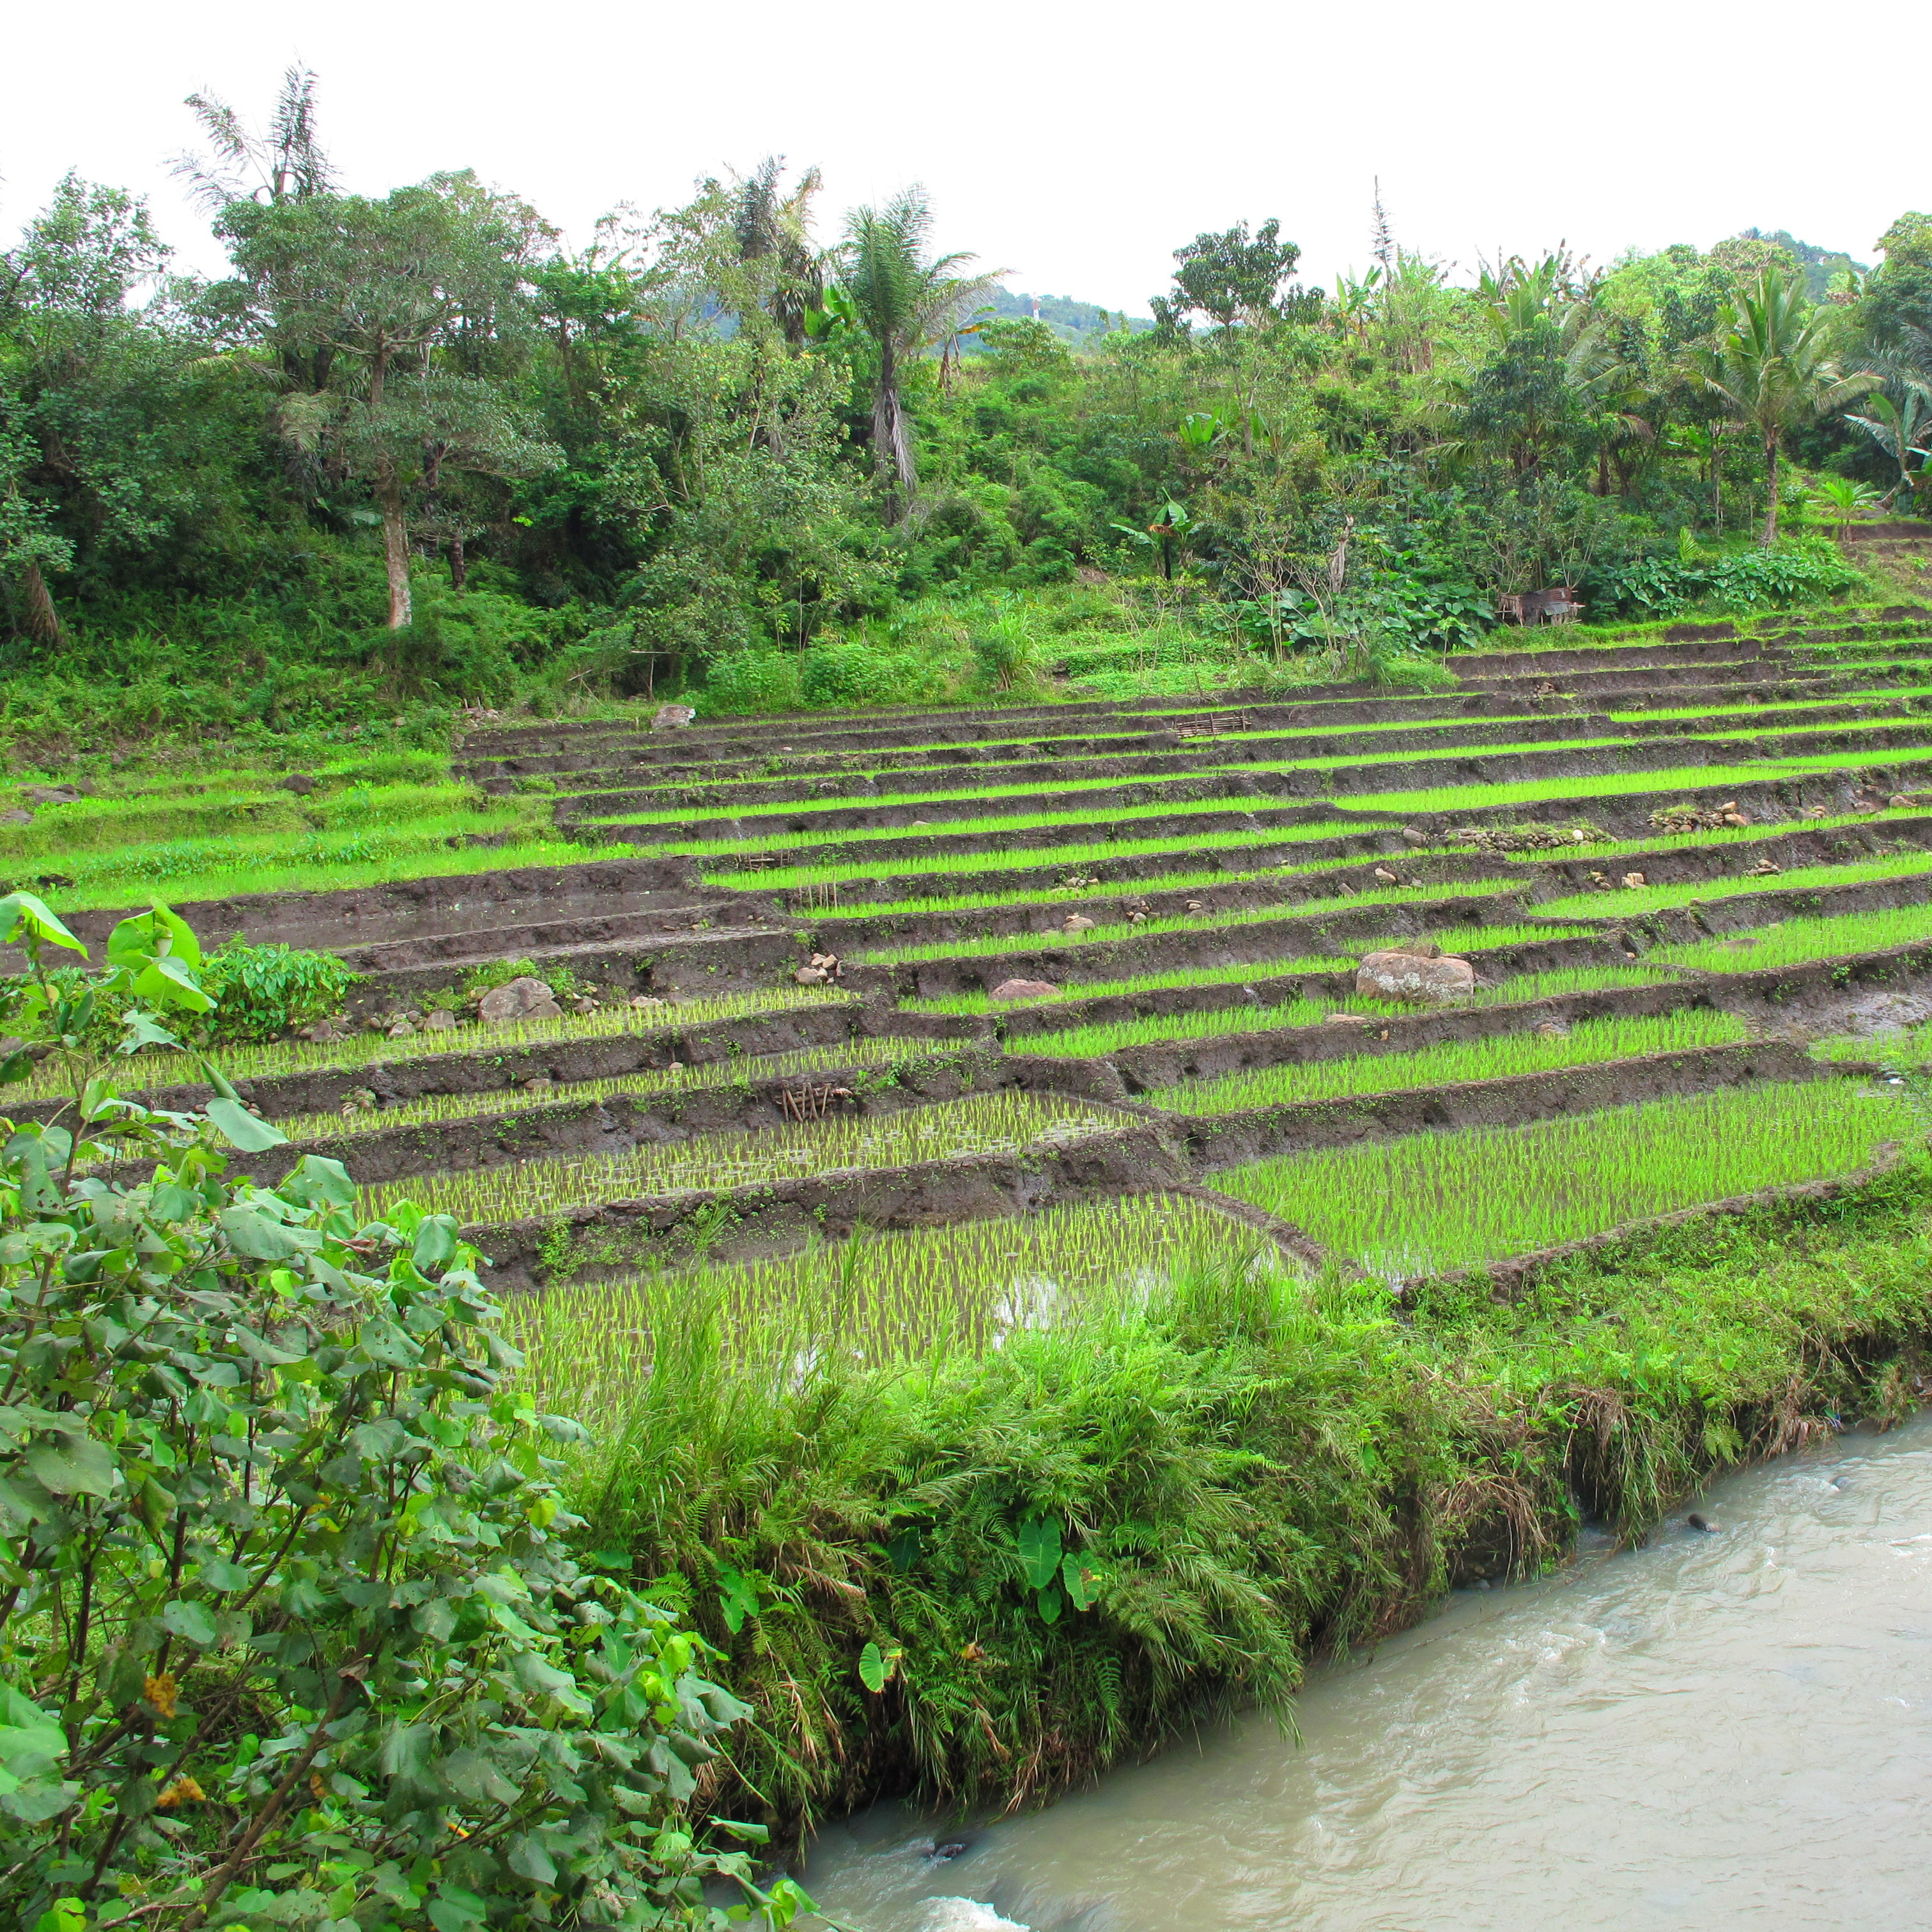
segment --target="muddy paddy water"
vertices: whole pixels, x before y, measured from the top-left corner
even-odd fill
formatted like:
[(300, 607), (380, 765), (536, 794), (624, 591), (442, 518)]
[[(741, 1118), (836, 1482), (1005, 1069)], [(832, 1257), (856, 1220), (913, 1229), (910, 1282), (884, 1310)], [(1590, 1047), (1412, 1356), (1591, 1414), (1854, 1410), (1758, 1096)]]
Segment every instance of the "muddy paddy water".
[(956, 1856), (935, 1858), (932, 1822), (886, 1807), (824, 1834), (803, 1877), (826, 1910), (866, 1932), (1227, 1932), (1250, 1927), (1329, 1932), (1546, 1932), (1548, 1927), (1661, 1929), (1926, 1924), (1932, 1819), (1932, 1415), (1882, 1436), (1862, 1433), (1718, 1486), (1696, 1506), (1713, 1528), (1700, 1534), (1678, 1513), (1640, 1550), (1588, 1542), (1574, 1563), (1532, 1585), (1459, 1593), (1426, 1625), (1313, 1676), (1299, 1705), (1300, 1744), (1262, 1720), (1244, 1720), (1032, 1816), (936, 1834)]

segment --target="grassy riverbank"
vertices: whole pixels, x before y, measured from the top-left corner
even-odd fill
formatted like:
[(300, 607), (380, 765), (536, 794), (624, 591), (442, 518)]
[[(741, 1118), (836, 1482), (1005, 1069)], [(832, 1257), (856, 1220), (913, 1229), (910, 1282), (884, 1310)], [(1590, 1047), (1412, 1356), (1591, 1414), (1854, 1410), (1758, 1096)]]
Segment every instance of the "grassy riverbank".
[(1205, 1714), (1252, 1703), (1286, 1710), (1310, 1655), (1410, 1622), (1452, 1578), (1532, 1568), (1559, 1555), (1575, 1526), (1574, 1496), (1631, 1535), (1715, 1470), (1790, 1448), (1858, 1416), (1896, 1416), (1916, 1400), (1932, 1325), (1932, 1170), (1917, 1158), (1850, 1191), (1653, 1231), (1550, 1267), (1515, 1300), (1498, 1300), (1482, 1276), (1413, 1289), (1406, 1303), (1360, 1281), (1220, 1259), (1183, 1264), (1153, 1293), (1096, 1295), (1078, 1321), (1031, 1328), (1022, 1313), (972, 1345), (908, 1358), (826, 1316), (724, 1328), (728, 1270), (646, 1291), (630, 1304), (653, 1357), (648, 1382), (604, 1384), (602, 1446), (577, 1472), (593, 1543), (688, 1610), (730, 1656), (728, 1679), (758, 1714), (718, 1781), (722, 1809), (762, 1810), (789, 1828), (893, 1789), (981, 1804), (1023, 1803), (1144, 1751)]

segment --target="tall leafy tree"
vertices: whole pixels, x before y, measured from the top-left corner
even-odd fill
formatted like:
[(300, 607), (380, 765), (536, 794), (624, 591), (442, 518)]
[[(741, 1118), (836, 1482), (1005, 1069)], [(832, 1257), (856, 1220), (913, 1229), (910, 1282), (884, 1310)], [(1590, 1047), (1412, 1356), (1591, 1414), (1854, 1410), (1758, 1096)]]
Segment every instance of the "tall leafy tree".
[(1768, 547), (1778, 536), (1779, 464), (1784, 438), (1790, 431), (1834, 411), (1875, 386), (1877, 378), (1867, 373), (1845, 374), (1832, 352), (1832, 312), (1808, 304), (1801, 276), (1772, 266), (1735, 296), (1724, 334), (1698, 359), (1705, 386), (1726, 404), (1738, 422), (1757, 434), (1762, 452), (1768, 506), (1762, 541)]
[(1190, 311), (1201, 313), (1225, 331), (1239, 322), (1256, 324), (1276, 318), (1282, 311), (1283, 287), (1294, 273), (1300, 252), (1298, 244), (1280, 240), (1280, 219), (1270, 218), (1251, 237), (1245, 220), (1222, 233), (1203, 232), (1174, 252), (1174, 288), (1169, 296), (1154, 298), (1156, 317), (1172, 324)]
[(955, 272), (976, 258), (960, 252), (934, 258), (930, 253), (933, 214), (923, 189), (914, 184), (879, 208), (860, 207), (849, 217), (843, 267), (843, 284), (860, 326), (875, 351), (872, 429), (873, 456), (889, 524), (898, 522), (917, 490), (916, 470), (902, 393), (906, 366), (966, 312), (986, 302), (997, 284), (997, 272), (968, 277)]
[(262, 344), (299, 357), (327, 351), (326, 387), (289, 395), (280, 411), (283, 430), (298, 447), (327, 451), (370, 489), (382, 527), (392, 629), (412, 622), (408, 508), (412, 494), (437, 494), (446, 471), (514, 478), (551, 466), (560, 456), (506, 382), (512, 338), (525, 326), (532, 222), (520, 206), (483, 193), (471, 176), (455, 175), (395, 192), (382, 200), (333, 194), (227, 204), (217, 226), (230, 242), (238, 276), (217, 292), (232, 318)]

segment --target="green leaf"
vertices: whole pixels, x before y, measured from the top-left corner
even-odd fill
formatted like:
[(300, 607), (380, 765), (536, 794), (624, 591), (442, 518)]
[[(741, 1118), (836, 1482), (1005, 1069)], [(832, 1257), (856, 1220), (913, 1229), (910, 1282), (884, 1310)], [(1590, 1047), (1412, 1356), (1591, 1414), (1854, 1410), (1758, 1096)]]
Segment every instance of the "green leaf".
[(446, 1214), (426, 1215), (417, 1228), (411, 1257), (418, 1270), (426, 1274), (439, 1272), (446, 1267), (455, 1253), (458, 1244), (458, 1224), (453, 1217)]
[(860, 1679), (866, 1690), (875, 1694), (882, 1692), (892, 1672), (876, 1642), (868, 1641), (861, 1653), (858, 1668)]
[(278, 1192), (303, 1206), (352, 1206), (356, 1198), (356, 1187), (341, 1162), (338, 1160), (310, 1154), (278, 1185)]
[(1077, 1610), (1084, 1612), (1090, 1607), (1097, 1598), (1097, 1580), (1090, 1571), (1082, 1568), (1079, 1558), (1070, 1553), (1063, 1558), (1059, 1578), (1069, 1599)]
[(1057, 1581), (1037, 1592), (1036, 1605), (1043, 1622), (1050, 1625), (1057, 1623), (1064, 1607), (1066, 1599)]
[(209, 1101), (204, 1109), (206, 1118), (231, 1144), (244, 1152), (260, 1152), (286, 1143), (287, 1136), (236, 1101), (218, 1096)]
[(31, 1074), (37, 1064), (32, 1054), (22, 1049), (0, 1060), (0, 1084), (13, 1084), (26, 1078)]
[(58, 946), (86, 956), (88, 950), (59, 920), (40, 899), (29, 893), (16, 892), (0, 898), (0, 944), (24, 944), (30, 935), (43, 943)]
[(200, 987), (192, 968), (169, 956), (154, 960), (134, 979), (132, 989), (136, 998), (164, 1006), (178, 1006), (195, 1013), (213, 1010), (217, 1003)]
[(63, 1496), (82, 1494), (106, 1497), (112, 1492), (119, 1475), (118, 1460), (109, 1444), (86, 1436), (70, 1436), (58, 1444), (41, 1444), (30, 1450), (24, 1460), (29, 1471), (51, 1493)]
[(251, 1208), (233, 1207), (221, 1210), (216, 1216), (236, 1251), (248, 1258), (265, 1261), (284, 1261), (304, 1251), (309, 1243), (298, 1238), (294, 1232)]
[(538, 1840), (532, 1834), (521, 1834), (512, 1839), (506, 1861), (513, 1871), (536, 1884), (550, 1885), (558, 1875), (554, 1862)]
[(1016, 1534), (1020, 1557), (1028, 1585), (1036, 1590), (1042, 1590), (1054, 1580), (1061, 1564), (1062, 1537), (1059, 1521), (1052, 1518), (1029, 1517), (1019, 1522)]
[(160, 1621), (165, 1628), (173, 1634), (199, 1647), (206, 1648), (215, 1642), (218, 1634), (214, 1620), (206, 1606), (198, 1602), (176, 1598), (163, 1608)]

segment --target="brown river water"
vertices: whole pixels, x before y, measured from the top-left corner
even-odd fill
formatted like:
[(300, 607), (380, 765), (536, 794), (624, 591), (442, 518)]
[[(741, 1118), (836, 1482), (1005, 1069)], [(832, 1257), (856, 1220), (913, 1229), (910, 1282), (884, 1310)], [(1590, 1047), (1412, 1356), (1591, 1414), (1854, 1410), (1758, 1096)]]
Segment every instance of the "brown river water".
[(1300, 1743), (1253, 1718), (1220, 1728), (1034, 1814), (962, 1828), (884, 1806), (823, 1834), (800, 1876), (826, 1911), (860, 1932), (1520, 1932), (1932, 1925), (1932, 1414), (1884, 1436), (1861, 1433), (1717, 1485), (1695, 1507), (1713, 1527), (1700, 1533), (1677, 1512), (1644, 1548), (1620, 1550), (1592, 1539), (1564, 1569), (1529, 1585), (1460, 1592), (1418, 1629), (1312, 1674), (1299, 1703)]

